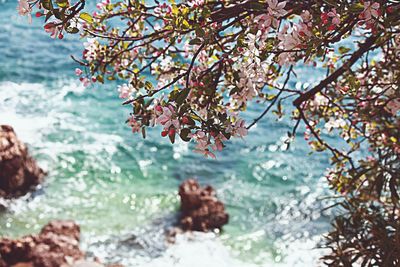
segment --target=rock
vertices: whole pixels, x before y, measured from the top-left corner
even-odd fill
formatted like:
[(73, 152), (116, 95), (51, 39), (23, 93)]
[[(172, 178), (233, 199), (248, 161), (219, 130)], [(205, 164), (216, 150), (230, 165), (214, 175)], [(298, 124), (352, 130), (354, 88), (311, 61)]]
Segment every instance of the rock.
[(0, 267), (8, 267), (13, 266), (52, 267), (69, 266), (69, 264), (76, 261), (84, 258), (84, 254), (79, 247), (79, 235), (80, 231), (78, 225), (71, 221), (54, 221), (45, 226), (42, 230), (39, 235), (29, 235), (17, 240), (13, 240), (5, 238), (0, 240)]
[(31, 190), (32, 188), (41, 183), (45, 175), (44, 171), (38, 167), (34, 159), (29, 156), (27, 146), (20, 141), (19, 141), (12, 127), (5, 125), (0, 125), (0, 197), (9, 198), (17, 197), (25, 194)]
[(86, 254), (79, 249), (80, 231), (80, 227), (74, 221), (53, 221), (42, 228), (41, 232), (37, 235), (31, 235), (15, 240), (4, 238), (0, 240), (0, 267), (124, 267), (121, 265), (103, 265), (98, 262), (84, 260)]
[(215, 190), (210, 186), (208, 186), (201, 188), (198, 182), (193, 179), (188, 179), (181, 184), (179, 188), (179, 193), (181, 200), (181, 211), (182, 213), (180, 221), (180, 225), (184, 230), (207, 231), (215, 229), (221, 229), (223, 225), (228, 224), (229, 216), (225, 211), (224, 204), (217, 199)]
[(42, 228), (41, 233), (42, 235), (51, 234), (61, 235), (65, 236), (70, 237), (78, 241), (80, 240), (80, 227), (73, 221), (60, 221), (56, 220), (49, 223)]

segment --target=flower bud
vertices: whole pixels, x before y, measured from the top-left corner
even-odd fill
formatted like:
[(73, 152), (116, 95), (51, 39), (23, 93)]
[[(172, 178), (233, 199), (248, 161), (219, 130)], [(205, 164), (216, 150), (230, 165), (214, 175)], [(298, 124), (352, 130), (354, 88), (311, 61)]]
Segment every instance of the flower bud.
[(185, 124), (189, 124), (189, 120), (185, 115), (182, 119), (182, 123)]
[(176, 130), (173, 128), (171, 128), (168, 133), (168, 134), (170, 137), (175, 136)]

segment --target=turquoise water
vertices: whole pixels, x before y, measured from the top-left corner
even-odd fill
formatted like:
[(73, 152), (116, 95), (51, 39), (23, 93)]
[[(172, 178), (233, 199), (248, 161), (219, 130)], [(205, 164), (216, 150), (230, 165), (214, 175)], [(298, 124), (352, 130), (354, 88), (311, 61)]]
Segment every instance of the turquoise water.
[[(31, 196), (11, 202), (7, 212), (0, 213), (0, 235), (14, 237), (36, 232), (51, 219), (60, 218), (74, 219), (82, 226), (83, 246), (93, 254), (110, 261), (122, 260), (129, 266), (310, 266), (322, 251), (313, 249), (323, 233), (329, 229), (330, 214), (322, 213), (321, 199), (327, 195), (326, 183), (322, 176), (328, 164), (327, 154), (307, 155), (310, 151), (300, 135), (289, 151), (281, 151), (282, 138), (292, 125), (286, 120), (278, 121), (272, 116), (265, 119), (254, 128), (246, 139), (231, 142), (223, 153), (218, 154), (218, 160), (208, 160), (192, 152), (192, 146), (182, 142), (172, 146), (159, 136), (159, 130), (151, 131), (146, 140), (132, 134), (124, 122), (130, 110), (122, 107), (116, 91), (116, 84), (83, 88), (74, 76), (75, 65), (68, 55), (77, 55), (82, 48), (81, 40), (69, 37), (61, 41), (50, 39), (37, 21), (30, 26), (25, 18), (19, 18), (15, 11), (16, 2), (0, 0), (0, 123), (13, 125), (20, 138), (29, 144), (31, 152), (49, 173), (45, 185)], [(165, 247), (158, 233), (167, 225), (172, 223), (179, 204), (177, 189), (180, 183), (188, 177), (197, 177), (202, 184), (211, 184), (218, 190), (218, 195), (226, 204), (231, 220), (220, 235), (199, 235), (189, 238), (184, 235), (176, 245)], [(134, 234), (149, 245), (139, 248), (125, 245), (126, 253), (122, 254), (112, 244), (112, 240)], [(262, 111), (262, 107), (254, 105), (246, 115), (249, 121)], [(314, 76), (306, 76), (307, 79), (319, 79)]]

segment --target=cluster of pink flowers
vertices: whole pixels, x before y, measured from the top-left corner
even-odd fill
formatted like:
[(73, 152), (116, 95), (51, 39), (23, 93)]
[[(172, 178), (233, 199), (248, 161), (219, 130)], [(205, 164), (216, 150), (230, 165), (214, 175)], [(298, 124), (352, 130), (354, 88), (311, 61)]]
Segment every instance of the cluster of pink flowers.
[(245, 137), (248, 133), (248, 129), (245, 126), (245, 122), (243, 119), (239, 119), (233, 124), (228, 126), (227, 131), (229, 133), (233, 135), (231, 136), (237, 137), (241, 137), (241, 138)]
[(267, 12), (268, 13), (257, 16), (254, 21), (258, 26), (259, 30), (266, 32), (270, 29), (271, 25), (274, 28), (278, 28), (279, 24), (279, 19), (287, 14), (287, 13), (286, 9), (285, 11), (286, 1), (280, 2), (277, 0), (267, 0)]
[[(162, 137), (169, 137), (171, 141), (175, 140), (175, 135), (183, 132), (183, 130), (187, 131), (187, 139), (195, 142), (194, 152), (199, 153), (207, 157), (214, 158), (216, 157), (214, 153), (216, 151), (221, 151), (224, 146), (224, 142), (228, 140), (223, 134), (194, 127), (190, 128), (191, 122), (187, 115), (178, 115), (173, 104), (161, 105), (162, 100), (158, 100), (150, 109), (152, 112), (151, 118), (152, 117), (150, 125), (156, 124), (163, 127), (161, 134)], [(248, 133), (244, 120), (239, 118), (232, 114), (232, 119), (236, 121), (233, 123), (227, 122), (225, 132), (233, 137), (244, 138)], [(133, 118), (129, 119), (128, 124), (133, 128), (132, 132), (138, 132), (142, 126), (142, 125)]]
[(99, 50), (99, 43), (96, 38), (87, 38), (86, 42), (83, 43), (85, 49), (83, 52), (84, 59), (90, 62), (96, 59), (97, 57), (97, 53)]
[(163, 4), (159, 4), (154, 10), (154, 13), (157, 15), (166, 15), (171, 14), (172, 10), (172, 9), (171, 5), (170, 5), (166, 3), (161, 3)]
[(130, 84), (122, 84), (124, 85), (120, 85), (116, 88), (119, 88), (117, 89), (119, 93), (119, 97), (123, 99), (127, 99), (127, 98), (131, 97), (131, 96), (134, 91), (134, 89), (132, 85)]
[(341, 22), (340, 17), (335, 8), (332, 8), (331, 11), (327, 12), (323, 12), (321, 15), (322, 22), (324, 25), (328, 25), (328, 30), (330, 30), (331, 31), (336, 29), (336, 28), (340, 23)]
[(292, 26), (286, 24), (283, 28), (278, 34), (279, 46), (284, 52), (280, 53), (278, 57), (278, 64), (282, 66), (286, 64), (294, 64), (296, 61), (296, 55), (299, 53), (296, 50), (300, 51), (302, 49), (308, 38), (312, 37), (311, 26), (312, 24), (309, 17), (309, 14), (306, 10), (301, 16), (303, 20), (301, 22), (297, 23)]
[(157, 105), (155, 108), (155, 113), (157, 116), (156, 122), (164, 127), (164, 132), (169, 132), (173, 127), (175, 131), (180, 128), (180, 123), (177, 117), (174, 107), (171, 105), (164, 107)]
[(17, 8), (18, 14), (21, 16), (28, 16), (29, 23), (32, 23), (32, 18), (31, 13), (32, 9), (28, 0), (19, 0)]
[(111, 1), (109, 0), (104, 0), (101, 2), (96, 4), (97, 9), (101, 10), (106, 9), (106, 8), (110, 3), (111, 5)]
[(52, 22), (50, 22), (44, 25), (45, 32), (50, 33), (51, 38), (55, 39), (56, 38), (63, 39), (64, 36), (62, 32), (62, 26), (57, 24), (58, 23)]
[(389, 101), (388, 102), (385, 108), (386, 108), (388, 112), (389, 112), (394, 116), (400, 116), (399, 112), (400, 110), (400, 98), (397, 98)]
[(128, 120), (128, 125), (132, 128), (132, 132), (135, 133), (139, 132), (140, 131), (142, 127), (141, 122), (136, 120), (134, 117), (130, 117)]
[(365, 1), (364, 4), (364, 9), (362, 13), (360, 14), (359, 18), (363, 20), (365, 23), (367, 27), (367, 29), (369, 29), (373, 28), (375, 23), (378, 19), (380, 15), (380, 4), (377, 2)]
[(199, 153), (205, 156), (205, 157), (216, 158), (215, 154), (211, 152), (209, 148), (210, 142), (210, 136), (206, 136), (208, 135), (203, 131), (197, 131), (196, 133), (192, 134), (190, 134), (190, 137), (197, 143), (194, 151), (197, 153)]
[(88, 87), (93, 81), (93, 83), (96, 82), (96, 78), (95, 77), (89, 78), (83, 75), (83, 71), (81, 69), (77, 68), (75, 70), (75, 74), (78, 76), (80, 81), (84, 87)]

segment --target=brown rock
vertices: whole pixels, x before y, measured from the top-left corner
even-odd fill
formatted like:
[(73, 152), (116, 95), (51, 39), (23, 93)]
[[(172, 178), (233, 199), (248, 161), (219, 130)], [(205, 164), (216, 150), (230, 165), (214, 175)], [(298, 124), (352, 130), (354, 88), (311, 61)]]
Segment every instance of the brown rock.
[(78, 241), (80, 240), (80, 227), (73, 221), (64, 221), (54, 220), (56, 221), (52, 221), (46, 225), (42, 228), (41, 233), (43, 235), (49, 234), (53, 234), (70, 237)]
[(25, 144), (19, 141), (12, 127), (5, 125), (0, 125), (0, 197), (9, 198), (17, 197), (25, 194), (35, 186), (42, 182), (45, 175), (44, 171), (38, 167), (34, 159), (31, 158), (28, 154), (28, 150)]
[(180, 222), (181, 226), (184, 230), (207, 231), (215, 229), (220, 229), (223, 225), (228, 224), (229, 216), (225, 211), (224, 204), (217, 199), (215, 191), (211, 186), (206, 186), (205, 188), (201, 188), (197, 181), (193, 179), (189, 179), (184, 181), (179, 188), (179, 193), (181, 200), (181, 210), (182, 214)]
[(84, 258), (84, 254), (79, 247), (79, 237), (80, 233), (79, 226), (70, 221), (54, 221), (45, 226), (39, 235), (29, 235), (17, 240), (13, 240), (5, 238), (0, 240), (0, 267), (21, 266), (46, 267), (53, 267), (68, 266), (69, 263)]

